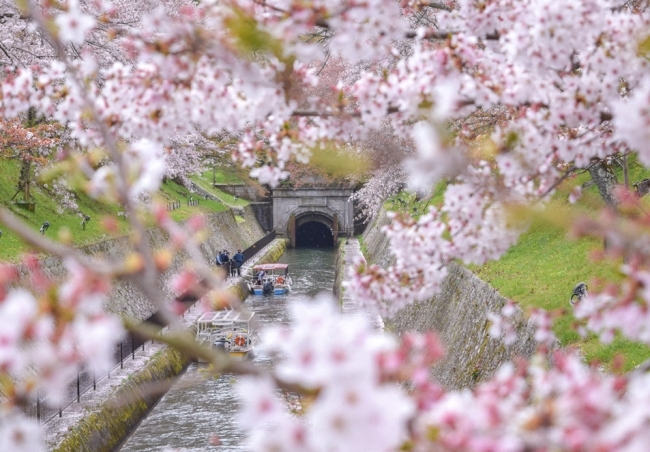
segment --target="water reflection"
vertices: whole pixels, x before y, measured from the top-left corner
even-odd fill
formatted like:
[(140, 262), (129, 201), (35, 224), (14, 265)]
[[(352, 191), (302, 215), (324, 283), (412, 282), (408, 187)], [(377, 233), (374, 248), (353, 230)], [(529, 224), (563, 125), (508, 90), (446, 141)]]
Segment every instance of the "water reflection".
[[(164, 397), (120, 450), (126, 452), (158, 451), (167, 448), (181, 448), (191, 451), (243, 451), (243, 435), (236, 425), (235, 415), (238, 404), (233, 385), (235, 378), (230, 375), (223, 375), (217, 378), (204, 378), (200, 366), (193, 364)], [(245, 303), (249, 309), (255, 311), (260, 327), (269, 324), (280, 324), (288, 322), (286, 308), (287, 302), (299, 298), (312, 297), (321, 292), (332, 290), (335, 270), (334, 265), (336, 251), (330, 249), (288, 249), (279, 261), (289, 264), (289, 272), (293, 281), (292, 293), (285, 295), (250, 296)], [(256, 352), (253, 361), (260, 366), (268, 366), (272, 364), (268, 356)]]

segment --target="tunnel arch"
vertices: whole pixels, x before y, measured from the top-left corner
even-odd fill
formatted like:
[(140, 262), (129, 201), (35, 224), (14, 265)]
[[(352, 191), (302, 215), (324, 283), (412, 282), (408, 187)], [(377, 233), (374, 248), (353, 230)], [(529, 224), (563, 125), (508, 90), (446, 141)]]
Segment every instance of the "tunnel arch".
[(295, 247), (309, 247), (314, 248), (327, 247), (331, 247), (335, 245), (337, 238), (335, 236), (338, 229), (337, 225), (335, 226), (333, 218), (321, 212), (307, 212), (300, 215), (295, 218)]

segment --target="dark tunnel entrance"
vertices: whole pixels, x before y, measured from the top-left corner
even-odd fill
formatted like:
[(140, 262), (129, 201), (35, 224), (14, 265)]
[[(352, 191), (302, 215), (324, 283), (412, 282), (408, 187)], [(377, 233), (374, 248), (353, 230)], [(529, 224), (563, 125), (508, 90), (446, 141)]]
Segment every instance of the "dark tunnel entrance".
[(296, 232), (296, 247), (319, 248), (334, 246), (334, 239), (332, 231), (328, 226), (320, 222), (314, 221), (309, 221), (299, 226)]

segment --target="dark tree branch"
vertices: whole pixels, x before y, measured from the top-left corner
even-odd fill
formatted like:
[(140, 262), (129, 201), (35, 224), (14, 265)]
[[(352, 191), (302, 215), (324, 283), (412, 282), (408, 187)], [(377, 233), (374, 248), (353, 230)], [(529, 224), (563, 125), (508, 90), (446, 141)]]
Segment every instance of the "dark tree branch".
[[(427, 30), (422, 37), (423, 39), (432, 40), (443, 40), (448, 38), (453, 35), (459, 33), (455, 31), (449, 31)], [(488, 40), (499, 40), (500, 36), (498, 32), (494, 31), (496, 32), (486, 34), (485, 36), (481, 37), (481, 39)], [(411, 31), (406, 33), (405, 37), (411, 39), (418, 37), (418, 32)]]
[(547, 189), (540, 197), (540, 199), (545, 197), (565, 180), (570, 176), (574, 173), (573, 172), (577, 170), (578, 168), (572, 165), (565, 173), (548, 188)]
[(422, 6), (440, 10), (450, 11), (453, 10), (449, 7), (441, 3), (437, 2), (422, 2), (421, 4)]
[(2, 51), (11, 62), (13, 60), (2, 43), (0, 41), (0, 50), (2, 50)]
[[(359, 117), (361, 116), (361, 113), (357, 111), (353, 112), (346, 112), (342, 110), (337, 112), (322, 112), (314, 110), (295, 110), (292, 114), (292, 116), (307, 117), (334, 117), (338, 116)], [(389, 107), (386, 112), (388, 114), (396, 113), (400, 111), (397, 107)]]

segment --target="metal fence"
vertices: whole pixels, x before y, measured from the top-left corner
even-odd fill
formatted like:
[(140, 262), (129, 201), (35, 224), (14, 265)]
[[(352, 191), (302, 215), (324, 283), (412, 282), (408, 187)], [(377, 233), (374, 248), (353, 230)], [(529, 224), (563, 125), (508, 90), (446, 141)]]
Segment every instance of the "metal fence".
[(271, 232), (250, 247), (246, 248), (242, 253), (244, 256), (244, 262), (251, 258), (258, 252), (263, 248), (272, 242), (276, 237), (275, 231), (271, 231)]
[(122, 368), (126, 360), (135, 358), (135, 353), (140, 347), (144, 351), (146, 346), (146, 342), (131, 333), (117, 346), (114, 352), (114, 360), (117, 364), (107, 373), (99, 376), (85, 369), (79, 371), (76, 378), (67, 385), (64, 398), (65, 403), (58, 407), (54, 407), (46, 401), (46, 397), (39, 395), (36, 401), (26, 408), (26, 413), (35, 418), (43, 425), (58, 416), (61, 417), (64, 410), (74, 403), (79, 403), (83, 395), (91, 390), (96, 390), (97, 383), (106, 378), (110, 378), (111, 373), (117, 369)]
[(180, 201), (174, 201), (166, 204), (167, 211), (172, 211), (178, 208), (180, 208)]
[[(57, 417), (61, 417), (63, 411), (74, 403), (79, 403), (84, 395), (91, 390), (96, 390), (97, 383), (106, 378), (110, 378), (112, 372), (119, 368), (122, 369), (126, 360), (135, 358), (135, 353), (141, 348), (144, 352), (148, 342), (151, 347), (151, 341), (147, 341), (131, 332), (116, 348), (114, 352), (114, 360), (117, 364), (106, 374), (98, 376), (85, 369), (79, 371), (76, 378), (67, 385), (64, 402), (60, 407), (52, 407), (43, 396), (38, 396), (36, 401), (25, 409), (25, 413), (39, 420), (39, 424), (44, 424)], [(275, 239), (275, 231), (273, 231), (242, 252), (246, 261)], [(175, 300), (185, 304), (187, 309), (199, 298), (192, 295), (181, 295)], [(157, 312), (144, 321), (164, 328), (166, 324)]]

